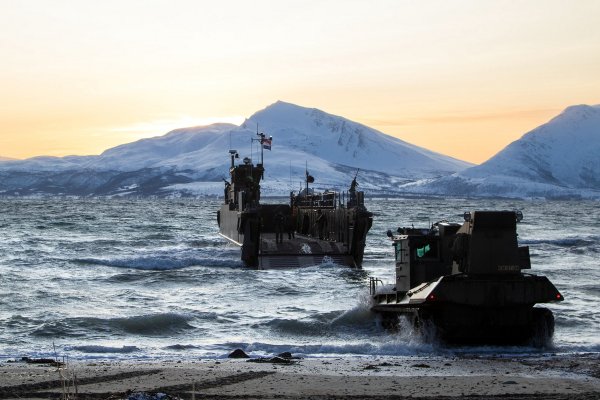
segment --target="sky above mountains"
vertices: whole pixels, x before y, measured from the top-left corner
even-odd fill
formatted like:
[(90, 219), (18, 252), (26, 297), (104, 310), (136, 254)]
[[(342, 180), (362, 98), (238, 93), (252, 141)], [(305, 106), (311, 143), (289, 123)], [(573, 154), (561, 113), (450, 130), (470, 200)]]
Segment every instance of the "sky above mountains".
[(221, 122), (241, 123), (244, 118), (278, 99), (331, 112), (367, 125), (411, 143), (478, 164), (571, 104), (600, 103), (600, 23), (600, 2), (593, 0), (569, 1), (395, 1), (231, 1), (225, 2), (149, 0), (142, 2), (128, 0), (95, 2), (25, 0), (0, 2), (0, 47), (4, 56), (0, 68), (0, 156), (22, 158), (38, 155), (97, 154), (108, 148), (137, 139), (159, 135), (175, 128)]

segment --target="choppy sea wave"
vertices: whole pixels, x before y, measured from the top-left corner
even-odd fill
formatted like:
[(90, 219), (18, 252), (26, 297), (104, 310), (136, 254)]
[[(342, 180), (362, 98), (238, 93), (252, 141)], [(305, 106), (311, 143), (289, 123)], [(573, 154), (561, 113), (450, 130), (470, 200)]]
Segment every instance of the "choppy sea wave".
[(41, 324), (31, 333), (35, 336), (46, 337), (52, 337), (79, 336), (85, 335), (89, 332), (109, 332), (115, 334), (150, 335), (175, 334), (184, 330), (193, 328), (189, 323), (192, 317), (173, 313), (163, 313), (159, 314), (139, 315), (128, 317), (105, 318), (89, 317), (75, 317), (58, 320), (52, 320)]
[[(0, 253), (0, 357), (67, 355), (82, 358), (224, 357), (238, 347), (255, 354), (273, 355), (285, 351), (308, 357), (339, 355), (514, 354), (549, 352), (600, 352), (600, 284), (600, 220), (600, 204), (593, 202), (534, 202), (510, 200), (412, 199), (368, 200), (368, 207), (377, 215), (368, 238), (363, 269), (355, 270), (328, 263), (295, 270), (246, 270), (239, 260), (239, 249), (224, 242), (217, 234), (215, 200), (143, 200), (1, 199)], [(402, 226), (428, 226), (430, 222), (444, 219), (460, 222), (464, 211), (473, 209), (522, 209), (526, 219), (518, 226), (520, 243), (531, 248), (533, 273), (547, 275), (565, 297), (565, 302), (549, 305), (557, 320), (553, 346), (543, 349), (528, 347), (450, 347), (428, 341), (403, 324), (397, 332), (384, 329), (378, 317), (369, 310), (368, 277), (377, 277), (390, 284), (394, 278), (393, 253), (384, 232)], [(578, 209), (577, 220), (563, 210)]]
[(224, 260), (216, 254), (208, 254), (204, 255), (200, 254), (190, 255), (186, 257), (185, 254), (176, 254), (176, 250), (169, 252), (156, 252), (155, 254), (139, 255), (135, 255), (120, 257), (96, 257), (76, 259), (72, 262), (88, 265), (97, 265), (121, 268), (126, 268), (148, 270), (166, 270), (183, 268), (195, 266), (227, 267), (232, 265), (231, 260)]

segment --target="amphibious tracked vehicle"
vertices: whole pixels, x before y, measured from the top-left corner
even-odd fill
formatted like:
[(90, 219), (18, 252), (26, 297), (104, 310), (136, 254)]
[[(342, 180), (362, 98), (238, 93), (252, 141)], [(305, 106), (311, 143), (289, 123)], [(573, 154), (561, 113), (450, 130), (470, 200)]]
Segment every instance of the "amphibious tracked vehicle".
[(552, 336), (554, 329), (553, 313), (547, 308), (533, 306), (537, 304), (563, 301), (563, 296), (546, 277), (522, 272), (531, 268), (529, 247), (518, 245), (516, 228), (523, 215), (518, 211), (473, 211), (464, 214), (464, 223), (437, 222), (427, 229), (407, 228), (398, 228), (397, 234), (387, 231), (395, 249), (396, 270), (396, 281), (394, 285), (383, 285), (379, 279), (371, 278), (370, 287), (373, 302), (372, 310), (382, 314), (385, 325), (396, 324), (402, 315), (420, 329), (432, 329), (435, 336), (445, 342), (471, 344), (528, 344), (540, 346), (545, 345)]

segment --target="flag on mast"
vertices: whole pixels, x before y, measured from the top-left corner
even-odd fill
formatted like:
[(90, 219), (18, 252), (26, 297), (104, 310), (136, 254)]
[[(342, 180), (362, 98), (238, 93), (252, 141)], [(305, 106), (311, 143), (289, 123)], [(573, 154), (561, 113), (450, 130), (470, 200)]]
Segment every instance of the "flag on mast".
[(268, 150), (271, 151), (272, 139), (272, 138), (261, 137), (261, 144), (263, 148)]

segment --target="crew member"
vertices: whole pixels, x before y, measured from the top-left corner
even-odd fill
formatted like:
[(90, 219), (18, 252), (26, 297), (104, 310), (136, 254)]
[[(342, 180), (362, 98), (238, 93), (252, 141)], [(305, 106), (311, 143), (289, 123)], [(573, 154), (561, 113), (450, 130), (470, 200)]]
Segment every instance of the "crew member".
[(275, 216), (275, 223), (276, 239), (276, 243), (282, 243), (283, 241), (283, 234), (285, 223), (285, 218), (280, 211)]
[(325, 229), (327, 224), (327, 220), (325, 214), (324, 215), (320, 209), (316, 212), (318, 213), (318, 217), (316, 221), (316, 222), (318, 229), (318, 233), (319, 239), (323, 240), (325, 235)]

